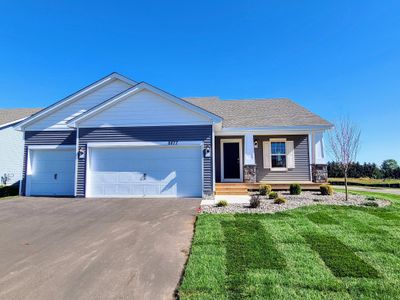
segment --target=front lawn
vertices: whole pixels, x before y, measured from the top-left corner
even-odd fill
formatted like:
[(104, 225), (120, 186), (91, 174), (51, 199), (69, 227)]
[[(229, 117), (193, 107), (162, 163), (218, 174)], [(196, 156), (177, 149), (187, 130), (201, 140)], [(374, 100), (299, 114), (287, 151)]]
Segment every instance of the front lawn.
[[(348, 178), (348, 185), (362, 186), (379, 187), (395, 188), (399, 188), (400, 186), (400, 179), (384, 179), (362, 178)], [(344, 185), (344, 178), (329, 178), (329, 183), (333, 185)]]
[(271, 215), (227, 214), (217, 215), (205, 214), (199, 215), (196, 224), (196, 230), (190, 256), (179, 292), (180, 299), (241, 299), (245, 298), (260, 299), (379, 299), (400, 299), (400, 196), (380, 194), (374, 197), (385, 198), (394, 202), (392, 206), (381, 208), (326, 206), (310, 206)]

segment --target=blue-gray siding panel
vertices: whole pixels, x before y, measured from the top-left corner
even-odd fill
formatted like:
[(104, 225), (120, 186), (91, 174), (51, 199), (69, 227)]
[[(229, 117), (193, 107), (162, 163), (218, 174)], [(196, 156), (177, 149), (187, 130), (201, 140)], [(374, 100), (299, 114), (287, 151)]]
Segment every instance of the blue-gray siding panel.
[(76, 131), (26, 131), (24, 135), (25, 142), (24, 145), (23, 168), (22, 180), (21, 185), (21, 194), (25, 196), (26, 188), (26, 174), (28, 146), (33, 145), (76, 145)]
[[(87, 147), (87, 143), (94, 142), (111, 142), (160, 141), (189, 141), (199, 140), (203, 141), (205, 146), (209, 145), (212, 148), (212, 125), (195, 125), (191, 126), (157, 126), (135, 127), (94, 128), (79, 128), (79, 147)], [(203, 159), (204, 179), (204, 194), (212, 193), (213, 189), (212, 166), (212, 157)], [(81, 197), (85, 197), (86, 157), (78, 160), (77, 196)]]
[[(310, 167), (309, 154), (308, 135), (294, 135), (292, 136), (254, 136), (259, 141), (259, 145), (257, 149), (255, 149), (255, 157), (257, 168), (257, 181), (310, 181)], [(278, 138), (276, 137), (283, 138), (294, 141), (295, 163), (295, 168), (280, 172), (272, 171), (268, 169), (263, 169), (263, 141), (267, 141), (270, 138)]]
[[(258, 147), (255, 151), (255, 157), (257, 168), (257, 181), (310, 181), (310, 165), (309, 158), (308, 135), (293, 135), (291, 136), (255, 136), (254, 138), (258, 140)], [(268, 140), (271, 138), (285, 138), (288, 140), (293, 140), (295, 149), (295, 168), (291, 170), (279, 172), (271, 171), (263, 168), (263, 142)], [(220, 143), (221, 139), (228, 139), (233, 138), (242, 139), (242, 145), (243, 143), (243, 136), (226, 136), (222, 137), (216, 137), (216, 181), (221, 182), (221, 155)]]

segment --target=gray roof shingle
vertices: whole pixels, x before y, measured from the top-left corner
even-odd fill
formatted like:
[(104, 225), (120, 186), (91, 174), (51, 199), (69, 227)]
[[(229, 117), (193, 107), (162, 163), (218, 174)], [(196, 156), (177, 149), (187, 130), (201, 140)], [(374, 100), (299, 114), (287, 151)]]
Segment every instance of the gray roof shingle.
[(331, 126), (332, 124), (306, 109), (289, 99), (254, 99), (232, 100), (222, 100), (218, 97), (189, 97), (183, 99), (193, 104), (209, 111), (223, 118), (223, 127), (234, 127), (238, 128), (245, 127), (271, 127), (304, 126), (313, 126), (317, 125), (326, 126)]
[(41, 110), (41, 108), (14, 108), (12, 109), (0, 109), (0, 126), (5, 124), (25, 118)]
[[(311, 112), (289, 99), (280, 98), (274, 99), (254, 99), (232, 100), (223, 100), (215, 96), (213, 97), (187, 97), (182, 99), (186, 101), (202, 108), (223, 118), (223, 127), (231, 127), (235, 128), (250, 127), (277, 127), (321, 125), (322, 126), (331, 126), (332, 124), (315, 114)], [(0, 109), (0, 126), (29, 116), (41, 110), (41, 108), (17, 108), (13, 109)]]

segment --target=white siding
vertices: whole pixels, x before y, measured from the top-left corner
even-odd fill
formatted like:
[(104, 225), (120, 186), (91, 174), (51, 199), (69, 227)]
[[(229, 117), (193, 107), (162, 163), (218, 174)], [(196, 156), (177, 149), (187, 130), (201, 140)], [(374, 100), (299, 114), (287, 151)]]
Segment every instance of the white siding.
[(71, 129), (65, 124), (71, 119), (85, 112), (89, 109), (122, 92), (132, 86), (120, 80), (115, 80), (87, 95), (82, 97), (71, 103), (55, 111), (49, 115), (40, 119), (27, 127), (26, 130), (58, 130)]
[(17, 182), (21, 179), (22, 168), (23, 158), (23, 148), (24, 144), (23, 139), (23, 133), (15, 130), (11, 126), (4, 129), (0, 129), (0, 177), (4, 176), (4, 174), (8, 174), (11, 178), (7, 185), (10, 185)]
[(83, 127), (134, 126), (153, 126), (176, 125), (199, 125), (210, 124), (211, 120), (197, 113), (193, 112), (154, 93), (146, 90), (128, 97), (120, 102), (86, 120), (82, 121), (78, 126)]

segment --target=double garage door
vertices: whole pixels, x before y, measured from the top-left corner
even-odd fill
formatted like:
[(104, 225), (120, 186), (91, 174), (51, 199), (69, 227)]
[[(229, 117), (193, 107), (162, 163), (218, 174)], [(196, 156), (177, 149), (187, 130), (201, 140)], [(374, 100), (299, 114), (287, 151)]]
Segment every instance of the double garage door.
[[(86, 190), (86, 197), (200, 197), (202, 193), (202, 152), (200, 146), (148, 146), (144, 147), (92, 147), (88, 149), (87, 159)], [(32, 175), (30, 177), (30, 195), (74, 195), (75, 159), (75, 150), (33, 150), (31, 156)]]

